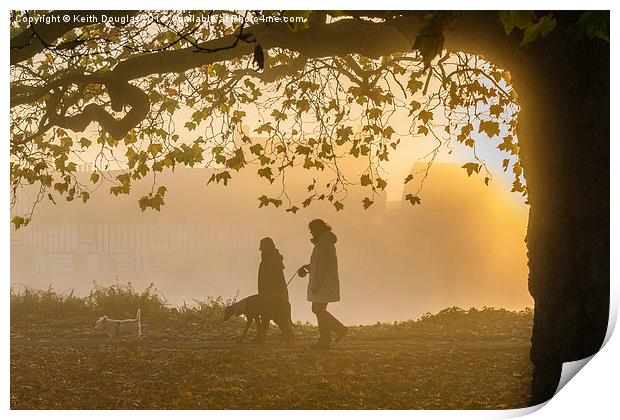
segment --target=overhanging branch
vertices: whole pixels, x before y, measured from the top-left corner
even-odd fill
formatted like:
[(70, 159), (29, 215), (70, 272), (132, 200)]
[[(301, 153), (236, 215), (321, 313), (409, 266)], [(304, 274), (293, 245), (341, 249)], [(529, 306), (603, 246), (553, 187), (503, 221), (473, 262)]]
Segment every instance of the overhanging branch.
[[(240, 42), (233, 48), (226, 48), (238, 40), (238, 35), (232, 34), (216, 39), (201, 43), (199, 52), (194, 45), (183, 49), (163, 51), (133, 56), (119, 63), (112, 71), (107, 70), (88, 75), (72, 73), (41, 87), (36, 87), (24, 95), (25, 88), (16, 91), (20, 96), (11, 98), (11, 106), (33, 102), (54, 88), (72, 83), (104, 83), (109, 90), (115, 109), (122, 109), (126, 105), (131, 106), (131, 110), (122, 120), (116, 120), (101, 106), (94, 104), (87, 105), (81, 114), (69, 117), (55, 116), (54, 124), (80, 132), (92, 121), (98, 122), (116, 138), (121, 138), (146, 117), (149, 108), (148, 95), (128, 82), (155, 74), (180, 73), (206, 65), (241, 58), (252, 54), (254, 45)], [(306, 59), (329, 57), (344, 57), (350, 54), (358, 54), (371, 58), (377, 58), (394, 53), (411, 51), (411, 42), (424, 24), (416, 13), (406, 13), (385, 22), (380, 22), (357, 19), (342, 19), (330, 24), (316, 24), (305, 30), (293, 31), (285, 24), (255, 25), (245, 28), (244, 32), (253, 34), (264, 49), (279, 48), (297, 52)], [(487, 25), (495, 23), (501, 31), (499, 20), (490, 21), (488, 13), (468, 14), (468, 19), (460, 18), (456, 20), (459, 26), (466, 25), (468, 32), (458, 31), (458, 36), (446, 37), (446, 48), (464, 51), (466, 44), (475, 53), (481, 45), (488, 45), (488, 27), (482, 31), (472, 30), (472, 20), (479, 20)], [(76, 26), (51, 25), (43, 35), (48, 39), (56, 38)], [(12, 51), (11, 61), (34, 55), (42, 49), (42, 45), (26, 47), (28, 53)], [(126, 95), (114, 94), (112, 86), (121, 86), (128, 89)], [(21, 39), (30, 36), (27, 30), (12, 40), (12, 45)], [(272, 80), (272, 74), (265, 74), (262, 79)], [(481, 34), (485, 35), (486, 39), (479, 39)], [(277, 68), (276, 74), (283, 69)]]
[[(125, 16), (131, 17), (137, 14), (137, 11), (102, 11), (92, 10), (90, 11), (53, 11), (44, 16), (45, 21), (30, 25), (29, 27), (11, 39), (10, 44), (10, 64), (14, 65), (31, 58), (42, 51), (61, 37), (75, 28), (91, 25), (93, 23), (87, 18), (94, 17), (99, 23), (103, 18), (103, 16), (114, 18)], [(64, 22), (65, 15), (70, 17), (69, 22)], [(51, 23), (43, 23), (48, 20)], [(116, 21), (112, 18), (112, 22)]]

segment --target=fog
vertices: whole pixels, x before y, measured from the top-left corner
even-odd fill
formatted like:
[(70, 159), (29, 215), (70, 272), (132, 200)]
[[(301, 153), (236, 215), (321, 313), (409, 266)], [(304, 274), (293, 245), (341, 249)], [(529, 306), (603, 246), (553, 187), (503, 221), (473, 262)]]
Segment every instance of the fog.
[[(11, 238), (11, 282), (13, 287), (31, 286), (87, 294), (94, 281), (101, 285), (130, 281), (138, 291), (153, 282), (171, 304), (191, 303), (209, 296), (242, 297), (256, 292), (260, 239), (271, 235), (284, 257), (287, 281), (299, 266), (308, 263), (312, 247), (306, 223), (319, 216), (331, 224), (338, 238), (337, 249), (339, 257), (342, 301), (329, 306), (332, 312), (348, 324), (414, 319), (426, 312), (435, 312), (447, 306), (473, 307), (491, 306), (517, 309), (533, 305), (527, 290), (527, 260), (525, 242), (528, 208), (501, 180), (486, 186), (480, 176), (468, 177), (459, 165), (443, 163), (434, 165), (421, 193), (422, 205), (412, 206), (403, 200), (389, 201), (381, 195), (367, 211), (361, 207), (362, 191), (351, 190), (343, 211), (337, 212), (327, 203), (316, 203), (293, 214), (272, 207), (258, 208), (258, 196), (278, 189), (257, 177), (252, 169), (240, 171), (228, 186), (206, 185), (211, 173), (205, 169), (182, 169), (158, 175), (157, 182), (167, 186), (168, 190), (161, 212), (139, 210), (138, 197), (151, 188), (150, 181), (135, 185), (132, 195), (115, 197), (108, 194), (105, 187), (94, 193), (88, 203), (40, 203), (32, 222), (26, 227), (13, 232)], [(289, 288), (294, 320), (315, 322), (306, 298), (307, 279), (295, 278)], [(287, 185), (293, 198), (302, 197), (314, 174), (300, 173), (287, 177)], [(25, 190), (14, 211), (19, 214), (31, 204)], [(407, 188), (415, 188), (415, 179)]]

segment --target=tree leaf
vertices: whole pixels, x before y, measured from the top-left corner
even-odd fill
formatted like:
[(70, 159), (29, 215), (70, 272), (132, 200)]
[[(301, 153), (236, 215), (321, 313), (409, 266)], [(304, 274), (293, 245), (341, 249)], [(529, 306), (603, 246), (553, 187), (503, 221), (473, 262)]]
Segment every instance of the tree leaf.
[(421, 110), (419, 114), (418, 113), (418, 118), (423, 121), (424, 124), (426, 125), (429, 121), (433, 119), (433, 115), (432, 112), (424, 110)]
[(157, 143), (152, 143), (149, 147), (149, 152), (150, 152), (152, 156), (155, 156), (162, 151), (162, 145)]
[(550, 15), (546, 15), (542, 17), (535, 23), (526, 28), (524, 32), (522, 41), (520, 47), (526, 45), (532, 42), (538, 38), (546, 37), (555, 27), (556, 23), (556, 19)]
[(579, 36), (586, 36), (591, 39), (594, 38), (598, 38), (607, 42), (610, 42), (610, 12), (606, 10), (593, 10), (589, 11), (584, 11), (580, 16), (577, 22), (577, 32)]
[(535, 13), (533, 11), (521, 10), (516, 11), (500, 11), (499, 16), (500, 20), (504, 27), (506, 34), (509, 35), (515, 27), (523, 30), (531, 26), (533, 21), (535, 17)]
[(421, 29), (419, 34), (416, 38), (413, 45), (413, 49), (418, 51), (422, 58), (424, 64), (424, 68), (428, 69), (431, 65), (432, 60), (439, 55), (440, 55), (443, 49), (444, 41), (443, 30), (442, 26), (443, 20), (438, 12), (428, 23), (428, 24)]
[(421, 204), (421, 200), (420, 197), (412, 195), (413, 194), (407, 194), (405, 197), (405, 199), (411, 203), (411, 205), (419, 205)]
[(473, 162), (469, 162), (462, 166), (462, 168), (466, 169), (468, 176), (471, 176), (474, 172), (478, 174), (481, 168), (481, 165), (477, 163)]
[(494, 121), (481, 121), (479, 125), (479, 132), (483, 132), (490, 138), (500, 134), (500, 132), (499, 123)]
[(226, 166), (237, 171), (238, 171), (245, 166), (246, 162), (243, 150), (239, 148), (234, 151), (235, 152), (234, 156), (227, 160), (226, 161)]
[(88, 147), (92, 144), (91, 140), (88, 139), (84, 137), (82, 137), (79, 142), (81, 147), (83, 148), (87, 148)]
[(260, 168), (257, 172), (260, 177), (264, 177), (272, 181), (273, 179), (272, 169), (269, 167), (265, 167), (264, 168)]

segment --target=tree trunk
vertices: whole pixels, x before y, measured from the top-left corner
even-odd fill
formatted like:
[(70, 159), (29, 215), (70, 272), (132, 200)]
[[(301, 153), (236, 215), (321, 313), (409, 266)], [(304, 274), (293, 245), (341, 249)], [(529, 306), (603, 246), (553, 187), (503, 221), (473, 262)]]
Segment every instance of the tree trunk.
[(531, 403), (538, 404), (552, 397), (558, 385), (562, 363), (587, 357), (599, 350), (605, 337), (609, 310), (609, 114), (609, 44), (599, 40), (577, 39), (571, 28), (577, 17), (576, 12), (558, 15), (558, 25), (550, 36), (523, 48), (523, 66), (516, 75), (521, 108), (519, 130), (522, 158), (529, 191), (530, 213), (527, 237), (529, 261), (529, 289), (535, 301), (534, 321), (531, 354), (534, 370)]

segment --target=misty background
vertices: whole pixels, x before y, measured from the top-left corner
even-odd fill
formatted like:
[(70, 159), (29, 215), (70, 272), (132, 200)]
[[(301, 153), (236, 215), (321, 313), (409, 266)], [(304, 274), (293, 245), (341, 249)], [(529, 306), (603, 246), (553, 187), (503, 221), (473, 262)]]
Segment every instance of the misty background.
[[(502, 177), (486, 186), (480, 175), (468, 177), (458, 163), (434, 163), (421, 193), (422, 205), (412, 206), (402, 198), (418, 189), (425, 163), (419, 163), (411, 169), (415, 179), (408, 184), (396, 183), (390, 192), (374, 197), (375, 204), (365, 211), (360, 203), (368, 192), (351, 188), (343, 211), (338, 212), (328, 203), (317, 202), (295, 214), (271, 207), (258, 208), (258, 196), (279, 190), (247, 169), (237, 173), (227, 186), (206, 184), (213, 170), (180, 168), (157, 175), (157, 182), (169, 188), (161, 212), (139, 210), (137, 200), (152, 187), (150, 181), (135, 184), (129, 196), (112, 197), (105, 185), (86, 203), (39, 203), (32, 223), (11, 233), (11, 286), (48, 288), (85, 295), (91, 290), (93, 281), (105, 286), (116, 282), (130, 282), (139, 292), (152, 282), (171, 304), (177, 305), (216, 296), (241, 298), (256, 292), (260, 254), (258, 247), (261, 238), (271, 236), (284, 257), (287, 282), (298, 267), (309, 262), (312, 247), (307, 225), (312, 218), (322, 218), (331, 224), (337, 237), (342, 299), (330, 309), (347, 324), (359, 324), (412, 319), (450, 306), (471, 307), (489, 306), (519, 309), (533, 304), (527, 289), (527, 260), (525, 238), (528, 208), (521, 197), (511, 194), (509, 185)], [(289, 288), (294, 320), (316, 322), (306, 298), (307, 277), (294, 279)], [(291, 196), (303, 197), (312, 176), (302, 170), (287, 176), (287, 187)], [(28, 211), (34, 191), (24, 190), (13, 212)], [(85, 165), (81, 174), (86, 181), (91, 172)]]

